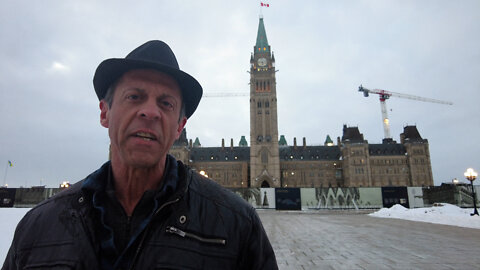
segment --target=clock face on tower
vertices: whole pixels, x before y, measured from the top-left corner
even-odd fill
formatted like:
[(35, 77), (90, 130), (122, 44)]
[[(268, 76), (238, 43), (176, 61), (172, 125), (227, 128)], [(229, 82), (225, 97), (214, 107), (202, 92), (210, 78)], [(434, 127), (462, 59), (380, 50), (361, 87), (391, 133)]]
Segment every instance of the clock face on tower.
[(267, 61), (266, 58), (259, 58), (257, 62), (259, 66), (263, 67), (267, 65)]

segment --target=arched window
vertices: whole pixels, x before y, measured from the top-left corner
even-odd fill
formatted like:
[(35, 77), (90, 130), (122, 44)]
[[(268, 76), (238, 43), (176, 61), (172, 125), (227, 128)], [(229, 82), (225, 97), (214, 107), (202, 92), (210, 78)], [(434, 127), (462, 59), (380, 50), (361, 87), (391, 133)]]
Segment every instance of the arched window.
[(261, 157), (262, 163), (268, 163), (268, 155), (266, 150), (262, 152)]

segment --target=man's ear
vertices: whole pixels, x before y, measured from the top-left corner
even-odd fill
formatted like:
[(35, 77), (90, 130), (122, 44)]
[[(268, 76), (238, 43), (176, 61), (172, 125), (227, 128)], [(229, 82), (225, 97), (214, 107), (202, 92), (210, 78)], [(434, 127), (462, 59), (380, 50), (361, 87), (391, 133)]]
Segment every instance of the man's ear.
[(105, 100), (101, 100), (99, 104), (100, 110), (101, 110), (100, 115), (100, 122), (103, 127), (108, 128), (109, 126), (108, 118), (109, 106)]
[(187, 118), (184, 116), (179, 122), (177, 132), (176, 138), (177, 140), (180, 136), (187, 122)]

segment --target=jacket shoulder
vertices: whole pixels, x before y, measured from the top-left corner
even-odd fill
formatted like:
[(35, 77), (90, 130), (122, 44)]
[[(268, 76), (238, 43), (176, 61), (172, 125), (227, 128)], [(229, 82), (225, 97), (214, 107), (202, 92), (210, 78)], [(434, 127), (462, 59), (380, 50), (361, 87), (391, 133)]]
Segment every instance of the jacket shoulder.
[(67, 209), (71, 208), (73, 200), (77, 197), (81, 197), (81, 185), (83, 181), (80, 181), (69, 188), (60, 192), (38, 204), (26, 213), (17, 226), (16, 230), (18, 233), (23, 232), (30, 228), (36, 228), (40, 225), (42, 226), (48, 224), (57, 219), (58, 216)]
[(218, 207), (224, 208), (230, 211), (248, 218), (250, 220), (253, 213), (254, 215), (255, 211), (253, 206), (238, 195), (231, 191), (223, 187), (217, 183), (212, 180), (192, 171), (191, 181), (189, 187), (190, 192), (201, 198), (214, 204)]

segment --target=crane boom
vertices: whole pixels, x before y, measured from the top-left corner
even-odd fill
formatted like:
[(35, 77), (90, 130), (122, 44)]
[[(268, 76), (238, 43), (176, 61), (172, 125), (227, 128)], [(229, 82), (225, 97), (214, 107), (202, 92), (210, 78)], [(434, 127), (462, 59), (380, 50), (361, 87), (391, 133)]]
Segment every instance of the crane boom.
[(391, 97), (396, 97), (414, 100), (426, 102), (436, 103), (449, 105), (453, 105), (453, 102), (445, 101), (417, 96), (399, 93), (384, 90), (380, 89), (370, 89), (364, 88), (361, 84), (358, 91), (363, 93), (365, 97), (368, 97), (370, 93), (377, 94), (379, 95), (380, 105), (381, 105), (382, 119), (384, 130), (384, 135), (386, 139), (391, 139), (390, 133), (390, 129), (388, 115), (385, 101)]
[(426, 102), (436, 103), (449, 105), (453, 105), (453, 103), (448, 101), (444, 101), (435, 99), (422, 97), (413, 95), (398, 93), (384, 90), (380, 89), (372, 89), (372, 90), (365, 88), (361, 85), (359, 88), (359, 92), (364, 92), (364, 96), (368, 97), (368, 93), (378, 94), (381, 95), (385, 95), (389, 97), (391, 96), (408, 99)]

